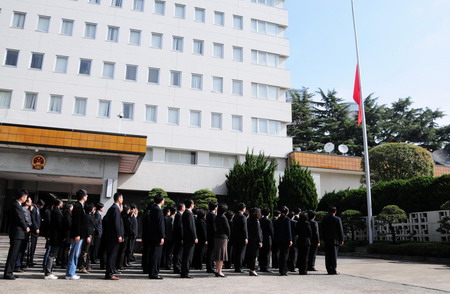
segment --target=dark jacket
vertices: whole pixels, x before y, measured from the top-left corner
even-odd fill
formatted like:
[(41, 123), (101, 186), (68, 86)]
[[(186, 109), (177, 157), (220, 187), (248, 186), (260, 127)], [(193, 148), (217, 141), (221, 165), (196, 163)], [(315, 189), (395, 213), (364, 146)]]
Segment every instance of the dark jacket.
[(33, 209), (30, 213), (32, 222), (32, 230), (31, 228), (32, 233), (35, 233), (37, 229), (38, 230), (39, 230), (41, 226), (41, 217), (39, 209), (36, 205), (33, 204)]
[(174, 221), (174, 225), (173, 238), (174, 242), (181, 242), (183, 239), (183, 232), (182, 217), (183, 213), (179, 212), (175, 215)]
[(151, 241), (155, 241), (160, 242), (161, 239), (165, 238), (165, 223), (162, 209), (157, 205), (156, 204), (151, 208), (150, 212), (149, 219), (148, 227), (149, 225), (149, 240)]
[(267, 248), (270, 248), (272, 244), (272, 242), (274, 235), (274, 230), (272, 221), (266, 217), (262, 217), (260, 220), (260, 222), (263, 238), (263, 246)]
[(80, 236), (80, 239), (85, 239), (87, 235), (87, 220), (85, 211), (83, 206), (80, 202), (76, 202), (73, 206), (72, 217), (71, 232), (70, 237), (73, 238)]
[(64, 235), (66, 240), (65, 241), (66, 244), (70, 244), (70, 236), (72, 220), (72, 215), (71, 211), (67, 210), (66, 209), (63, 213), (64, 221)]
[(206, 216), (207, 233), (207, 237), (208, 243), (212, 245), (215, 237), (215, 222), (216, 214), (214, 211), (210, 211)]
[(197, 234), (195, 226), (195, 222), (193, 212), (187, 209), (183, 213), (182, 217), (183, 237), (183, 242), (186, 243), (194, 243), (195, 239), (197, 239)]
[(322, 223), (323, 238), (325, 242), (325, 245), (340, 245), (344, 240), (344, 235), (342, 223), (340, 218), (334, 215), (330, 214), (323, 218)]
[(215, 229), (215, 233), (214, 238), (219, 239), (229, 239), (231, 235), (231, 231), (230, 226), (228, 220), (225, 216), (226, 215), (220, 215), (222, 216), (217, 216), (215, 219), (215, 225), (214, 223)]
[(202, 219), (196, 218), (195, 221), (196, 230), (198, 239), (198, 244), (205, 244), (205, 243), (207, 240), (207, 224), (205, 219)]
[(105, 236), (105, 240), (109, 241), (109, 242), (113, 241), (117, 241), (119, 237), (124, 237), (124, 228), (120, 213), (120, 210), (117, 204), (113, 204), (108, 210), (106, 215), (105, 218), (105, 230), (104, 232)]
[(291, 225), (291, 221), (288, 217), (284, 216), (280, 216), (274, 223), (274, 240), (277, 244), (286, 243), (287, 243), (293, 240), (292, 236)]
[(298, 238), (297, 239), (297, 246), (310, 246), (311, 244), (310, 237), (311, 239), (312, 233), (311, 228), (309, 222), (307, 221), (298, 221), (296, 224), (296, 234)]
[(131, 237), (133, 233), (132, 226), (132, 224), (131, 219), (129, 214), (122, 213), (122, 218), (124, 229), (124, 236), (127, 237)]
[(233, 221), (233, 238), (234, 244), (243, 244), (245, 243), (245, 239), (249, 239), (248, 238), (247, 219), (243, 214), (242, 212), (239, 212), (234, 216)]
[(130, 217), (132, 232), (131, 238), (136, 238), (138, 235), (139, 233), (138, 220), (137, 218), (133, 213)]
[(94, 223), (95, 235), (101, 238), (103, 233), (102, 218), (101, 213), (98, 211), (96, 211), (94, 215), (95, 222)]
[(17, 239), (21, 240), (25, 239), (25, 235), (27, 227), (28, 227), (26, 223), (24, 213), (22, 207), (22, 206), (18, 201), (14, 201), (10, 211), (10, 215), (9, 235), (10, 239)]
[(248, 220), (247, 224), (248, 228), (248, 240), (247, 251), (247, 255), (251, 257), (255, 257), (259, 255), (259, 244), (262, 243), (263, 239), (262, 232), (259, 220), (257, 218), (251, 217)]
[(67, 229), (63, 214), (59, 208), (56, 208), (51, 211), (51, 220), (52, 226), (51, 226), (49, 231), (50, 245), (53, 246), (61, 246), (63, 242), (67, 237)]
[(87, 238), (88, 237), (93, 237), (95, 233), (95, 218), (94, 214), (86, 214), (87, 231), (86, 229)]
[(164, 219), (165, 217), (165, 240), (168, 241), (173, 241), (173, 237), (174, 233), (173, 234), (174, 228), (174, 222), (175, 216), (173, 215), (169, 216), (165, 216)]
[(312, 245), (316, 245), (321, 242), (320, 241), (319, 228), (318, 223), (314, 220), (309, 220), (310, 225), (312, 233), (311, 239), (311, 243)]
[(149, 241), (150, 233), (149, 223), (150, 213), (150, 209), (146, 208), (143, 213), (142, 222), (142, 238), (143, 242)]

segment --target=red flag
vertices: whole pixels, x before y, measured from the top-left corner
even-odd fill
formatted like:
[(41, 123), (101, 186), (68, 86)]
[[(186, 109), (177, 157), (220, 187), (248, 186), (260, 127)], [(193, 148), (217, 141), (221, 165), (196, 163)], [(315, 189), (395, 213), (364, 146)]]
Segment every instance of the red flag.
[(355, 79), (353, 97), (354, 101), (358, 104), (358, 126), (361, 124), (362, 120), (362, 101), (361, 97), (360, 80), (359, 69), (359, 65), (357, 64), (356, 68), (356, 72)]

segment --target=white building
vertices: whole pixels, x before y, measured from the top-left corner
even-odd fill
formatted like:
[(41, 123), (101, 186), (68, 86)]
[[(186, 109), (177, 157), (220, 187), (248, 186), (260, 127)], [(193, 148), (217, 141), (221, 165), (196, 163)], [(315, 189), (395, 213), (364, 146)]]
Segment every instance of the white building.
[[(283, 36), (289, 19), (282, 0), (75, 0), (24, 1), (3, 0), (0, 4), (0, 54), (2, 58), (0, 72), (0, 139), (0, 206), (18, 188), (25, 187), (40, 198), (49, 193), (71, 195), (80, 187), (88, 187), (88, 192), (104, 203), (114, 190), (145, 191), (158, 187), (173, 193), (191, 193), (204, 187), (220, 194), (226, 194), (225, 175), (235, 159), (242, 160), (247, 150), (261, 151), (278, 159), (279, 171), (284, 169), (286, 156), (292, 149), (291, 139), (286, 136), (286, 125), (291, 121), (291, 104), (285, 101), (285, 92), (290, 86), (290, 73), (284, 66), (289, 53), (289, 41)], [(35, 154), (42, 154), (48, 163), (43, 170), (33, 169), (30, 162)], [(132, 149), (128, 134), (137, 135), (136, 140), (146, 138), (146, 151), (141, 146)], [(112, 141), (100, 146), (94, 134), (108, 136)], [(54, 130), (59, 131), (52, 140), (39, 135)], [(73, 135), (82, 138), (76, 144), (66, 140)], [(21, 137), (20, 132), (32, 132), (34, 137)], [(89, 146), (82, 143), (89, 135), (92, 139)]]

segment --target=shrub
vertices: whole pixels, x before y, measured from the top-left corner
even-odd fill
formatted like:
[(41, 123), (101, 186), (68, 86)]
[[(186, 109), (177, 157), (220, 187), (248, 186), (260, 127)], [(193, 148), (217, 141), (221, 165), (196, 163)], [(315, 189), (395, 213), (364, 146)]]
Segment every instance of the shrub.
[(438, 257), (436, 258), (448, 258), (450, 255), (450, 243), (427, 242), (403, 242), (394, 244), (387, 242), (376, 242), (367, 246), (367, 248), (369, 253), (388, 254), (394, 255), (413, 256)]
[(201, 208), (207, 210), (208, 210), (208, 204), (213, 201), (217, 201), (216, 194), (213, 192), (207, 189), (201, 189), (194, 192), (193, 199), (196, 208)]
[(160, 195), (165, 197), (164, 202), (164, 207), (168, 206), (172, 206), (176, 204), (175, 203), (172, 199), (171, 200), (168, 196), (167, 192), (164, 190), (160, 188), (152, 188), (154, 189), (150, 190), (147, 197), (140, 202), (146, 207), (149, 203), (150, 204), (154, 202), (154, 197)]
[(396, 231), (393, 225), (393, 224), (401, 222), (403, 220), (407, 219), (407, 216), (404, 210), (395, 205), (389, 205), (384, 207), (378, 216), (377, 219), (383, 223), (388, 225), (390, 232), (392, 236), (392, 242), (396, 242)]

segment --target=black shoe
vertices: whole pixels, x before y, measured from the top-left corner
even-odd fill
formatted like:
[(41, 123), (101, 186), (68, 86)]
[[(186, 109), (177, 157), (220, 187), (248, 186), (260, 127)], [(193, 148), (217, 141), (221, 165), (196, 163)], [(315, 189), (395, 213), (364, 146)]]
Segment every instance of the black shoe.
[(182, 275), (181, 278), (192, 279), (193, 277), (189, 275)]
[(12, 271), (22, 273), (24, 272), (24, 269), (22, 268), (17, 268), (19, 269), (15, 269)]
[(280, 276), (288, 276), (288, 273), (280, 273)]
[(272, 273), (274, 272), (268, 269), (263, 269), (265, 270), (260, 270), (260, 272), (263, 272)]
[(217, 273), (213, 270), (209, 270), (209, 269), (205, 272), (210, 273)]
[(9, 276), (4, 276), (3, 279), (14, 280), (15, 280), (17, 276), (13, 275)]
[(175, 274), (181, 274), (181, 271), (176, 269), (174, 269), (173, 272)]
[(244, 273), (244, 271), (240, 269), (235, 269), (235, 272), (238, 273)]
[(250, 271), (249, 274), (249, 276), (258, 276), (256, 272), (254, 271)]
[(339, 273), (337, 272), (329, 272), (328, 275), (339, 275)]
[(309, 274), (305, 273), (300, 272), (299, 275), (307, 275)]
[(149, 279), (156, 279), (161, 280), (164, 278), (159, 275), (155, 275), (157, 276), (149, 276)]
[(318, 271), (314, 268), (308, 268), (308, 271)]
[(114, 270), (113, 274), (121, 274), (121, 271), (117, 270)]

